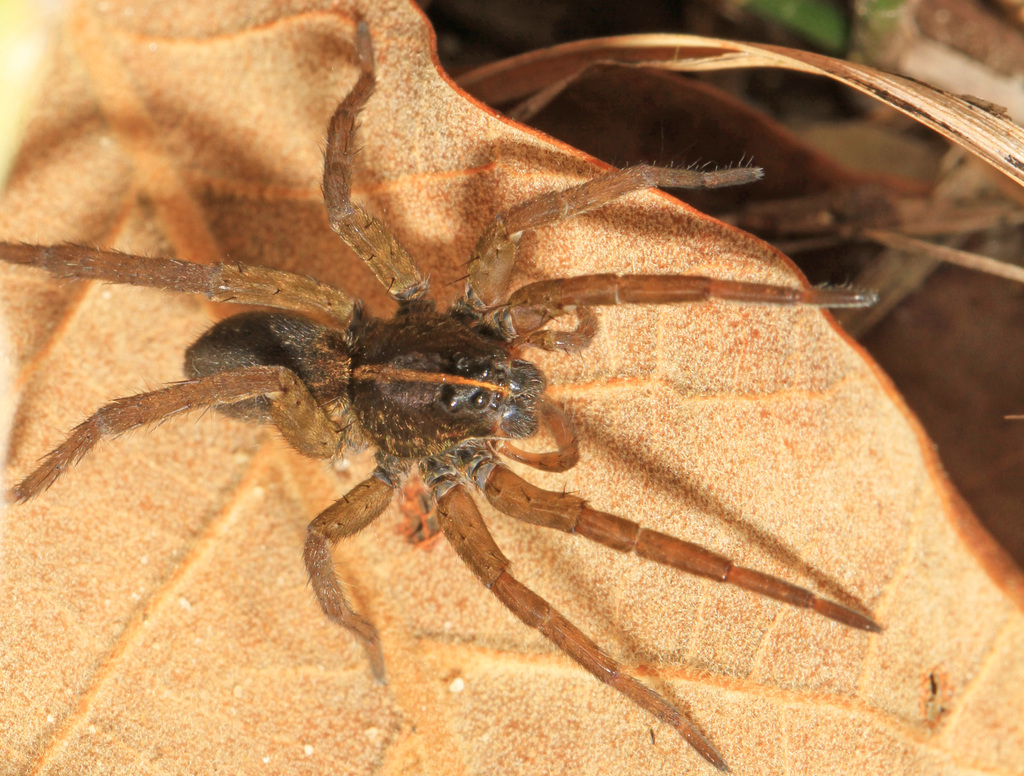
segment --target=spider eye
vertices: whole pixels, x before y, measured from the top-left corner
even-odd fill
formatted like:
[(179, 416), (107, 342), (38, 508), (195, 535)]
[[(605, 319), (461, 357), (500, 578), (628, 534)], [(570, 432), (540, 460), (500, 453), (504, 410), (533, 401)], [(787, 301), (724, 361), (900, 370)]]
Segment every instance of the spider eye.
[(459, 397), (453, 385), (444, 385), (440, 391), (439, 397), (442, 405), (449, 410), (455, 410), (460, 402)]
[(497, 406), (497, 399), (495, 393), (487, 389), (477, 388), (470, 390), (468, 386), (446, 384), (441, 387), (438, 396), (438, 401), (443, 408), (451, 412), (462, 410), (479, 410)]

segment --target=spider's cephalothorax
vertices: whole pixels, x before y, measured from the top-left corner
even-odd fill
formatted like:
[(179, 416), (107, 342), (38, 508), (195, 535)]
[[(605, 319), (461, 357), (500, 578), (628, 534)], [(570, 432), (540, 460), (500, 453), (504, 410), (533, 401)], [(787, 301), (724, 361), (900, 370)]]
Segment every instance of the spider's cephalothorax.
[[(107, 404), (81, 424), (10, 492), (20, 502), (40, 494), (102, 439), (191, 410), (213, 407), (237, 418), (274, 424), (296, 450), (324, 460), (370, 444), (378, 451), (376, 471), (310, 523), (303, 556), (317, 600), (327, 616), (359, 638), (367, 649), (375, 676), (384, 681), (383, 653), (376, 628), (350, 606), (332, 562), (331, 546), (371, 524), (393, 500), (412, 466), (419, 466), (436, 502), (440, 527), (461, 558), (503, 604), (597, 677), (676, 730), (709, 762), (725, 770), (724, 758), (675, 706), (632, 676), (556, 610), (514, 578), (508, 561), (494, 542), (471, 495), (478, 490), (498, 510), (524, 522), (564, 531), (665, 565), (751, 590), (867, 631), (880, 630), (871, 618), (785, 581), (735, 564), (711, 551), (591, 507), (581, 497), (537, 488), (502, 464), (503, 457), (546, 471), (567, 471), (578, 462), (577, 438), (567, 417), (544, 395), (545, 379), (536, 367), (519, 357), (524, 348), (579, 352), (589, 344), (598, 326), (592, 307), (622, 304), (673, 304), (715, 298), (747, 303), (856, 306), (872, 303), (874, 295), (855, 291), (794, 288), (681, 275), (594, 275), (538, 281), (508, 293), (519, 235), (595, 209), (631, 191), (651, 186), (708, 187), (750, 182), (761, 176), (756, 167), (703, 172), (643, 166), (612, 172), (576, 187), (538, 196), (496, 217), (480, 238), (470, 261), (465, 293), (448, 311), (439, 313), (426, 298), (428, 286), (411, 257), (385, 227), (350, 199), (350, 168), (356, 115), (373, 90), (373, 60), (368, 28), (360, 22), (356, 38), (360, 77), (329, 123), (323, 186), (331, 226), (373, 271), (400, 306), (393, 320), (362, 319), (359, 303), (344, 292), (302, 276), (265, 267), (228, 264), (207, 266), (174, 259), (148, 258), (74, 245), (46, 246), (0, 243), (1, 260), (46, 269), (61, 277), (90, 278), (200, 294), (217, 301), (270, 306), (283, 312), (244, 313), (216, 324), (187, 351), (187, 381)], [(545, 453), (525, 452), (507, 440), (532, 436), (542, 424), (558, 449)], [(546, 329), (549, 320), (574, 314), (578, 326), (568, 331)]]
[(413, 458), (436, 455), (471, 438), (502, 437), (523, 438), (534, 434), (537, 427), (535, 405), (546, 384), (537, 367), (513, 357), (509, 344), (468, 326), (465, 320), (449, 314), (437, 314), (427, 302), (406, 303), (392, 321), (368, 320), (355, 334), (352, 354), (353, 376), (350, 392), (352, 408), (361, 428), (379, 449), (396, 457)]

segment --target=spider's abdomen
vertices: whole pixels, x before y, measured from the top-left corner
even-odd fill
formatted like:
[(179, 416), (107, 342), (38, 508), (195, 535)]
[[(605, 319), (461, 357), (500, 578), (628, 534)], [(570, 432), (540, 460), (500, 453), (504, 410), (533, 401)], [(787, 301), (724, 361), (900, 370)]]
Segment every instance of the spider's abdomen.
[(512, 359), (508, 343), (470, 328), (465, 322), (449, 314), (439, 314), (426, 307), (408, 307), (391, 320), (367, 320), (352, 347), (351, 405), (363, 431), (382, 451), (405, 459), (439, 454), (471, 438), (531, 436), (538, 425), (534, 405), (546, 386), (542, 373), (530, 363)]
[[(349, 344), (347, 335), (299, 315), (276, 313), (251, 312), (233, 316), (214, 325), (185, 352), (185, 373), (191, 378), (253, 366), (284, 366), (296, 374), (321, 406), (328, 405), (346, 397), (350, 372)], [(271, 422), (268, 399), (261, 397), (216, 407), (220, 411), (234, 417), (260, 422)]]

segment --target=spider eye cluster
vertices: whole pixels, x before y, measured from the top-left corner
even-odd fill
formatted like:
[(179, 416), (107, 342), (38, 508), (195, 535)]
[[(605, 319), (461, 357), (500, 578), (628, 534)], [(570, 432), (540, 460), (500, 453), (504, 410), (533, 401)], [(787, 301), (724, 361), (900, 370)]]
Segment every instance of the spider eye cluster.
[(457, 412), (463, 410), (471, 410), (495, 409), (499, 406), (500, 393), (485, 388), (461, 385), (445, 384), (439, 394), (439, 401), (442, 407), (450, 412)]
[(453, 363), (452, 368), (454, 374), (486, 382), (494, 382), (499, 385), (507, 384), (508, 369), (502, 362), (505, 358), (504, 354), (499, 351), (489, 355), (474, 357), (461, 354), (457, 354), (452, 358)]
[(509, 368), (503, 362), (504, 354), (496, 353), (490, 356), (473, 357), (457, 353), (452, 360), (451, 375), (466, 381), (446, 383), (439, 392), (438, 399), (441, 406), (449, 412), (469, 411), (473, 412), (497, 410), (509, 390), (511, 381)]
[(509, 361), (505, 352), (496, 351), (490, 354), (469, 356), (459, 352), (453, 355), (447, 372), (453, 379), (441, 387), (437, 395), (437, 403), (449, 415), (496, 417), (498, 432), (514, 437), (531, 436), (536, 430), (535, 403), (545, 388), (545, 381), (540, 371), (529, 362), (518, 360)]

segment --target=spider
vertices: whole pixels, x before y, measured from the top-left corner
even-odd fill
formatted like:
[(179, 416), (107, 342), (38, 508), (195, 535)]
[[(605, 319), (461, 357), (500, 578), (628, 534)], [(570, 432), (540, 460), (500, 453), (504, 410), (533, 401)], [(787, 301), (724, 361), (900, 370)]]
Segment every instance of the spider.
[[(106, 404), (81, 424), (8, 494), (19, 503), (40, 495), (102, 440), (194, 410), (210, 408), (242, 420), (273, 424), (297, 452), (326, 461), (372, 445), (377, 450), (374, 473), (310, 522), (302, 556), (322, 612), (364, 644), (374, 677), (385, 682), (383, 653), (377, 629), (350, 605), (332, 562), (332, 546), (370, 525), (400, 493), (407, 476), (416, 466), (432, 496), (442, 532), (473, 573), (521, 622), (540, 631), (571, 659), (679, 733), (709, 764), (728, 771), (724, 758), (677, 707), (633, 676), (552, 606), (514, 578), (509, 563), (492, 538), (471, 493), (478, 491), (498, 510), (521, 521), (570, 533), (618, 550), (809, 609), (851, 627), (878, 632), (881, 627), (869, 617), (775, 577), (738, 565), (708, 550), (592, 507), (580, 496), (538, 489), (502, 463), (504, 457), (548, 473), (569, 471), (578, 461), (577, 437), (566, 414), (545, 394), (546, 378), (539, 368), (521, 357), (528, 348), (576, 353), (588, 347), (599, 325), (593, 307), (624, 304), (672, 304), (713, 299), (777, 305), (860, 306), (873, 303), (874, 294), (847, 289), (794, 288), (683, 275), (592, 275), (536, 281), (509, 292), (520, 236), (603, 206), (630, 192), (649, 187), (720, 187), (750, 182), (762, 176), (759, 168), (743, 167), (714, 171), (638, 166), (606, 174), (576, 187), (537, 196), (494, 218), (479, 239), (469, 262), (464, 292), (447, 310), (438, 311), (428, 297), (429, 281), (386, 227), (350, 198), (356, 119), (374, 88), (373, 50), (368, 26), (360, 20), (356, 29), (357, 82), (330, 120), (322, 187), (331, 227), (370, 268), (399, 305), (392, 320), (364, 317), (360, 301), (310, 278), (266, 267), (223, 264), (208, 266), (175, 259), (145, 257), (76, 245), (0, 244), (0, 260), (44, 269), (60, 277), (99, 280), (205, 295), (211, 300), (276, 308), (277, 312), (244, 312), (217, 323), (188, 348), (184, 361), (188, 380)], [(542, 454), (521, 449), (512, 441), (534, 436), (543, 426), (555, 441), (556, 449)], [(548, 329), (549, 321), (573, 315), (574, 329)]]

